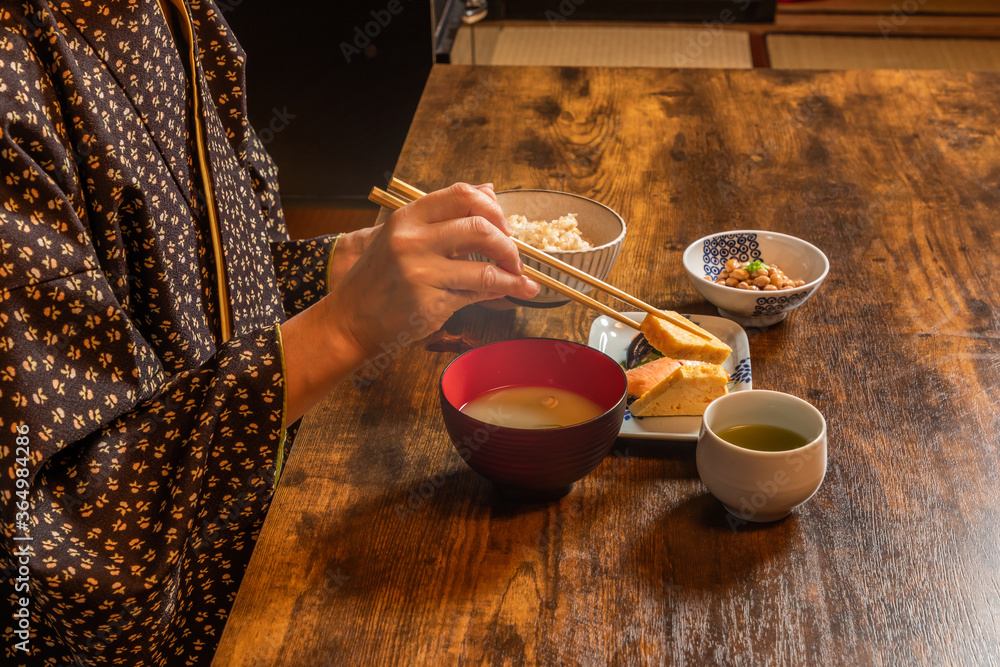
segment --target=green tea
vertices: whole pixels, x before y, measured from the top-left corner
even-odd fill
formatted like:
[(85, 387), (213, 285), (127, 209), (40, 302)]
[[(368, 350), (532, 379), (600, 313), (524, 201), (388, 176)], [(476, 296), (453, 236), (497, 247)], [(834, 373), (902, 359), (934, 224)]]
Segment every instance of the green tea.
[(757, 451), (776, 452), (793, 450), (806, 445), (809, 441), (804, 437), (790, 430), (776, 426), (755, 424), (736, 426), (718, 431), (717, 435), (723, 440), (740, 447)]

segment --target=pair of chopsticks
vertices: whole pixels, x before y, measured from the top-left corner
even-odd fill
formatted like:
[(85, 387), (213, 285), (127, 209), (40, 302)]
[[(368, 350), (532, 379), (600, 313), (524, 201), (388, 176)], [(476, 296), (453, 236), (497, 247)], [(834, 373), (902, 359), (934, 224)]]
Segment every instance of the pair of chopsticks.
[[(603, 291), (645, 312), (670, 322), (702, 338), (709, 339), (704, 331), (684, 318), (674, 313), (660, 310), (610, 285), (515, 238), (511, 238), (519, 252), (543, 264), (575, 278), (581, 282)], [(587, 306), (630, 327), (637, 329), (639, 324), (609, 307), (549, 276), (525, 264), (524, 273), (537, 282), (577, 302)], [(369, 196), (370, 201), (395, 211), (414, 200), (426, 196), (424, 192), (394, 177), (389, 184), (389, 191), (374, 187)]]

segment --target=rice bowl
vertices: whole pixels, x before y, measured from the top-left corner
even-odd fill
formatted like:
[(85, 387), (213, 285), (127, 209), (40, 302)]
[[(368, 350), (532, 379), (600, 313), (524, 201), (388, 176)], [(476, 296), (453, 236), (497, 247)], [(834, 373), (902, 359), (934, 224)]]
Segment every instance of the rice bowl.
[(590, 243), (584, 239), (578, 227), (577, 213), (569, 213), (551, 221), (541, 220), (530, 220), (524, 215), (511, 215), (506, 218), (514, 233), (514, 237), (527, 244), (547, 252), (585, 250), (592, 248)]

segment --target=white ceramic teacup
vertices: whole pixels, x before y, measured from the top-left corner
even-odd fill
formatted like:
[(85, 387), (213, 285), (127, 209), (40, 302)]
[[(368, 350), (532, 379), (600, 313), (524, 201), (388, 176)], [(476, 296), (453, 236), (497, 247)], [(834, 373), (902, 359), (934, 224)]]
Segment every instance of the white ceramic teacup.
[[(825, 419), (817, 409), (806, 401), (790, 395), (773, 391), (753, 390), (732, 393), (715, 400), (706, 408), (696, 450), (697, 468), (702, 481), (731, 514), (746, 521), (767, 522), (781, 519), (807, 500), (818, 490), (825, 475), (827, 460), (827, 440)], [(717, 436), (719, 432), (732, 427), (749, 424), (777, 426), (800, 434), (808, 443), (794, 450), (774, 452), (750, 450), (730, 443)]]

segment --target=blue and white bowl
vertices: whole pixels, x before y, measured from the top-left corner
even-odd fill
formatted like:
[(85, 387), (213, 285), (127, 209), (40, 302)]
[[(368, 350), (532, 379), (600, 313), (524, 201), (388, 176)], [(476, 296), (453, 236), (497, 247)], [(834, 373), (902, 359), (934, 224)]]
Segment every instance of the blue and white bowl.
[[(735, 230), (710, 235), (696, 241), (686, 248), (682, 259), (685, 270), (696, 290), (706, 299), (718, 308), (719, 314), (744, 326), (759, 327), (769, 326), (784, 320), (788, 313), (804, 304), (817, 290), (829, 271), (829, 261), (825, 254), (812, 244), (795, 237), (775, 232), (756, 230)], [(801, 287), (772, 291), (752, 291), (719, 285), (713, 282), (731, 257), (742, 261), (762, 260), (766, 264), (775, 263), (790, 279), (806, 281)], [(706, 274), (713, 280), (705, 280)]]

